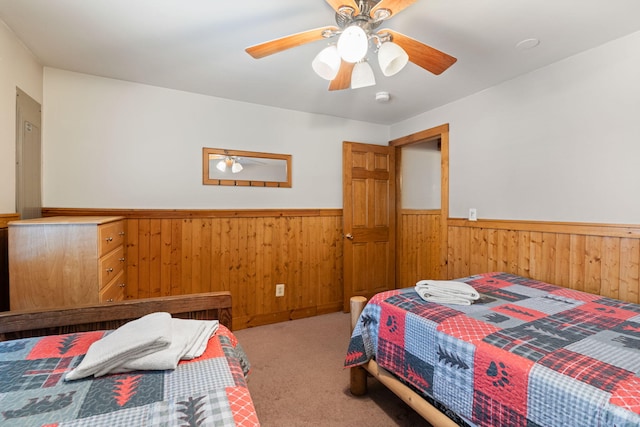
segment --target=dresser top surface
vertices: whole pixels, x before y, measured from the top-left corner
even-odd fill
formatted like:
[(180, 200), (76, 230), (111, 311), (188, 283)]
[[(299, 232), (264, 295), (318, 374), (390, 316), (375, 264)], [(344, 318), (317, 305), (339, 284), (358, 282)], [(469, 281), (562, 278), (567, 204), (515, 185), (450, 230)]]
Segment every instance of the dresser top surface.
[(14, 221), (9, 221), (8, 226), (37, 225), (99, 225), (124, 219), (122, 216), (59, 216), (55, 217), (48, 217)]

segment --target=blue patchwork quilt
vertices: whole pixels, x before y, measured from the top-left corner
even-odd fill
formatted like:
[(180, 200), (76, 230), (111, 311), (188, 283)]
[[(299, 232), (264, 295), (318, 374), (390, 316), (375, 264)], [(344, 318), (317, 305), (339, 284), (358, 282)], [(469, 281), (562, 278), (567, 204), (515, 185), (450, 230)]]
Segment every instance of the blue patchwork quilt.
[(205, 353), (200, 358), (180, 362), (175, 370), (159, 371), (137, 371), (66, 382), (63, 378), (65, 374), (79, 364), (90, 345), (104, 335), (105, 331), (79, 333), (0, 342), (0, 425), (33, 427), (76, 426), (132, 427), (145, 426), (234, 426), (255, 427), (259, 424), (245, 378), (250, 367), (245, 354), (234, 335), (221, 324), (215, 335), (210, 339)]
[(457, 423), (481, 426), (577, 426), (640, 426), (640, 305), (623, 302), (505, 273), (487, 273), (456, 280), (471, 284), (481, 295), (480, 300), (470, 306), (436, 304), (422, 300), (412, 288), (383, 292), (373, 297), (366, 306), (352, 334), (344, 367), (360, 366), (372, 359), (443, 409), (455, 413)]

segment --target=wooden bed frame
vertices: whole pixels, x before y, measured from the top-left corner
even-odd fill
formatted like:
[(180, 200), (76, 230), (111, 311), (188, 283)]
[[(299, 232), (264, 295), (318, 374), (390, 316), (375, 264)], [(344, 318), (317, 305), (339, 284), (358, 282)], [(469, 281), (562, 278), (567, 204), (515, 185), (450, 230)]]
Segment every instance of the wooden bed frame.
[[(367, 364), (362, 366), (351, 368), (350, 375), (350, 390), (353, 395), (357, 396), (361, 396), (367, 393), (367, 376), (370, 375), (374, 377), (412, 408), (427, 421), (435, 427), (457, 427), (459, 426), (443, 413), (427, 401), (419, 394), (396, 378), (393, 374), (378, 365), (374, 360), (370, 360)], [(359, 317), (365, 306), (367, 301), (365, 297), (359, 296), (355, 296), (350, 298), (351, 326), (351, 332), (355, 327)]]
[(88, 331), (114, 329), (129, 321), (154, 312), (162, 311), (171, 313), (175, 317), (205, 320), (219, 320), (221, 324), (231, 329), (232, 321), (231, 294), (225, 291), (162, 297), (89, 305), (70, 308), (59, 308), (40, 310), (24, 310), (0, 312), (0, 341), (37, 336), (60, 334)]

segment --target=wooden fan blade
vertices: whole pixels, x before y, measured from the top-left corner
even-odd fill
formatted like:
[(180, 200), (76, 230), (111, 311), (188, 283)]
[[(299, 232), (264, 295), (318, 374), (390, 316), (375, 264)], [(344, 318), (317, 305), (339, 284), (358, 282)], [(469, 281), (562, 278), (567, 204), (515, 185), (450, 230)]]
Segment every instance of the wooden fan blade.
[(326, 26), (294, 34), (267, 42), (252, 46), (245, 49), (252, 57), (258, 59), (295, 47), (318, 40), (324, 39), (323, 32), (329, 30), (337, 32), (338, 28), (334, 26)]
[(392, 16), (400, 12), (409, 6), (413, 4), (417, 0), (381, 0), (370, 10), (370, 17), (374, 18), (376, 10), (382, 9), (386, 9), (390, 11)]
[(408, 55), (410, 61), (432, 73), (438, 75), (446, 70), (457, 61), (457, 59), (432, 47), (426, 45), (405, 35), (389, 29), (379, 30), (379, 33), (389, 33), (392, 37), (392, 41), (402, 47)]
[(330, 91), (348, 89), (351, 85), (351, 79), (352, 73), (355, 63), (350, 63), (343, 60), (337, 75), (330, 83), (329, 89)]
[(330, 5), (337, 13), (341, 6), (347, 6), (353, 8), (355, 12), (354, 11), (354, 16), (358, 15), (360, 12), (360, 10), (355, 0), (326, 0), (329, 5)]

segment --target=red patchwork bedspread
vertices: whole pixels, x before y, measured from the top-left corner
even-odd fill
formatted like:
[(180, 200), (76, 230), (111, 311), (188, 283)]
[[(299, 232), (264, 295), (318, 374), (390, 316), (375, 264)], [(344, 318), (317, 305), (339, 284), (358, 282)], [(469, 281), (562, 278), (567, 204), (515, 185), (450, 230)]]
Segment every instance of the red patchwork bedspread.
[(577, 426), (640, 426), (640, 305), (576, 291), (505, 273), (489, 273), (456, 280), (471, 284), (481, 295), (480, 300), (470, 306), (446, 305), (423, 301), (412, 288), (385, 292), (374, 296), (365, 308), (352, 335), (345, 362), (346, 367), (359, 366), (374, 357), (378, 364), (433, 401), (443, 410), (455, 413), (458, 423), (482, 426)]
[(91, 344), (105, 335), (105, 331), (80, 333), (0, 342), (0, 425), (21, 426), (77, 426), (81, 425), (113, 427), (118, 426), (259, 426), (252, 400), (247, 387), (245, 378), (249, 370), (249, 363), (243, 350), (234, 335), (221, 324), (216, 335), (209, 340), (207, 349), (201, 357), (190, 361), (181, 361), (176, 370), (160, 371), (139, 371), (67, 382), (63, 380), (64, 375), (78, 364)]

